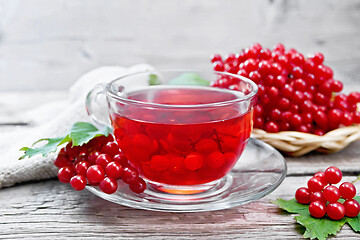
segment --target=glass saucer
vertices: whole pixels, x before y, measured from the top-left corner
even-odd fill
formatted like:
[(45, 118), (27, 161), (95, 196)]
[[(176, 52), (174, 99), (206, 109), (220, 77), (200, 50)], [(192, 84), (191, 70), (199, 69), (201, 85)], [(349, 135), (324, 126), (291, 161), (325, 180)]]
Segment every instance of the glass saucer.
[(139, 194), (133, 193), (125, 183), (119, 180), (119, 187), (116, 193), (112, 194), (104, 194), (98, 187), (88, 186), (86, 188), (93, 193), (102, 198), (115, 203), (130, 207), (155, 211), (174, 212), (196, 212), (220, 210), (235, 207), (258, 199), (270, 193), (279, 186), (286, 176), (287, 168), (285, 160), (279, 152), (269, 145), (259, 140), (251, 138), (245, 150), (235, 166), (229, 174), (217, 182), (214, 187), (204, 192), (195, 194), (183, 195), (178, 195), (160, 192), (148, 188), (144, 193)]

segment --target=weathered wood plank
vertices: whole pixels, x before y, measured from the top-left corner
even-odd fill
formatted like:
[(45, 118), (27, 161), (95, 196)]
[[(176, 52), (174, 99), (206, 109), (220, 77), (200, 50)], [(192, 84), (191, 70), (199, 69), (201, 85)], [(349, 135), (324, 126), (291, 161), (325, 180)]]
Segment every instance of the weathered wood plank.
[[(0, 211), (0, 239), (18, 239), (22, 238), (31, 239), (35, 238), (42, 239), (52, 238), (57, 239), (72, 238), (76, 239), (115, 238), (138, 239), (253, 239), (299, 239), (303, 230), (299, 225), (295, 224), (292, 215), (282, 213), (271, 201), (279, 197), (290, 200), (298, 187), (306, 184), (307, 177), (288, 177), (280, 187), (268, 196), (252, 203), (235, 208), (221, 211), (198, 213), (165, 213), (132, 209), (111, 203), (101, 199), (87, 191), (77, 192), (71, 189), (69, 185), (62, 184), (56, 180), (21, 185), (0, 190), (0, 197), (2, 204)], [(354, 234), (350, 228), (346, 226), (338, 235), (336, 239), (355, 239), (359, 236)], [(346, 177), (345, 180), (351, 181), (355, 177)], [(356, 187), (360, 187), (359, 182)]]

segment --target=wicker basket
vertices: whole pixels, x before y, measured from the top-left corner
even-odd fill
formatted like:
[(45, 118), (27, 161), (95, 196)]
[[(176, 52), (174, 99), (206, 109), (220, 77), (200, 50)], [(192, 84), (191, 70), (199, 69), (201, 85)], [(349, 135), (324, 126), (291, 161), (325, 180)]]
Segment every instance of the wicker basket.
[(351, 143), (357, 140), (360, 140), (360, 125), (354, 125), (346, 127), (342, 127), (331, 131), (322, 136), (312, 134), (293, 131), (284, 131), (276, 133), (268, 133), (263, 130), (259, 129), (254, 129), (252, 133), (252, 137), (262, 140), (288, 155), (296, 157), (301, 156), (307, 153), (312, 151), (316, 151), (324, 153), (333, 153), (343, 149)]

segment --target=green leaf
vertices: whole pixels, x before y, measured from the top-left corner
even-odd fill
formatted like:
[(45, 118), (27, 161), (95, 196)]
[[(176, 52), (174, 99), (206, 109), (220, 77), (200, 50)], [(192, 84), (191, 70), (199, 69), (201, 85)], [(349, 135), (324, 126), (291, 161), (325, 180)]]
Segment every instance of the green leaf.
[(73, 146), (80, 146), (88, 142), (93, 138), (103, 135), (108, 136), (111, 131), (112, 130), (108, 127), (104, 127), (106, 128), (100, 130), (98, 129), (93, 125), (87, 122), (78, 122), (73, 125), (73, 126), (70, 131), (69, 135), (72, 140), (73, 144)]
[(157, 75), (155, 74), (150, 74), (149, 77), (149, 85), (157, 85), (161, 84), (160, 80), (159, 80)]
[(360, 216), (358, 215), (357, 217), (349, 218), (347, 218), (347, 222), (350, 226), (355, 232), (360, 232)]
[(210, 82), (210, 81), (203, 79), (197, 74), (195, 73), (184, 73), (179, 76), (169, 81), (168, 85), (196, 85), (209, 86)]
[(66, 136), (67, 137), (51, 138), (41, 139), (38, 141), (33, 144), (35, 144), (39, 142), (46, 141), (48, 142), (44, 145), (40, 147), (33, 148), (25, 147), (21, 148), (20, 151), (25, 151), (24, 155), (21, 157), (19, 158), (22, 159), (26, 157), (31, 157), (38, 154), (42, 154), (44, 157), (48, 155), (49, 153), (54, 152), (55, 152), (57, 148), (64, 139), (68, 137)]
[(290, 213), (307, 214), (309, 214), (308, 207), (308, 205), (301, 204), (297, 202), (295, 198), (294, 198), (290, 200), (284, 200), (280, 198), (275, 201), (271, 202), (279, 206), (279, 208), (280, 208)]
[[(360, 214), (356, 217), (351, 218), (347, 217), (347, 222), (350, 226), (355, 232), (360, 232)], [(354, 199), (358, 201), (359, 203), (360, 201), (360, 196), (355, 196)]]
[(69, 132), (65, 137), (51, 138), (40, 139), (33, 144), (33, 146), (38, 143), (43, 141), (47, 141), (46, 144), (39, 147), (32, 148), (26, 147), (21, 148), (20, 151), (24, 151), (24, 155), (19, 158), (23, 159), (26, 157), (31, 157), (35, 155), (40, 154), (45, 157), (52, 152), (56, 151), (58, 146), (60, 146), (65, 143), (72, 141), (72, 146), (80, 146), (87, 143), (92, 139), (99, 136), (103, 135), (108, 136), (112, 130), (107, 126), (100, 130), (93, 125), (89, 123), (85, 122), (76, 122), (72, 127)]
[[(308, 210), (309, 205), (306, 205), (298, 203), (295, 198), (290, 200), (278, 199), (272, 202), (277, 205), (282, 209), (290, 213), (300, 214), (297, 216), (295, 216), (295, 220), (300, 224), (305, 227), (304, 238), (317, 239), (321, 240), (326, 238), (331, 235), (335, 235), (342, 227), (347, 222), (355, 232), (360, 232), (360, 214), (356, 217), (352, 218), (346, 217), (340, 220), (336, 221), (325, 217), (323, 218), (315, 218), (311, 216)], [(354, 199), (360, 202), (360, 196), (355, 196)], [(344, 200), (340, 198), (339, 202), (344, 202)]]
[(331, 220), (327, 218), (319, 218), (321, 219), (311, 217), (308, 213), (307, 215), (304, 214), (299, 216), (295, 216), (295, 218), (299, 224), (303, 225), (306, 229), (306, 230), (303, 236), (306, 238), (324, 240), (330, 235), (336, 235), (336, 234), (342, 227), (346, 222), (345, 218), (338, 221)]

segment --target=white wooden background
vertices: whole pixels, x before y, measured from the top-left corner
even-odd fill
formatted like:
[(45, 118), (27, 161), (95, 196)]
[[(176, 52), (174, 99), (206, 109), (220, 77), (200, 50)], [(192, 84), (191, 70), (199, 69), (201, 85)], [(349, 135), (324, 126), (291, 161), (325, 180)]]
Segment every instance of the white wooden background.
[(335, 70), (335, 77), (345, 82), (360, 81), (360, 26), (360, 1), (356, 0), (341, 1), (337, 0), (318, 1), (308, 0), (225, 0), (102, 0), (0, 0), (0, 91), (19, 90), (65, 90), (80, 76), (88, 70), (104, 65), (119, 65), (128, 66), (142, 62), (151, 64), (158, 68), (178, 68), (182, 67), (209, 68), (209, 55), (216, 52), (225, 53), (233, 52), (246, 47), (256, 41), (267, 47), (271, 47), (280, 41), (288, 47), (294, 47), (305, 53), (320, 51), (325, 54), (326, 63)]

